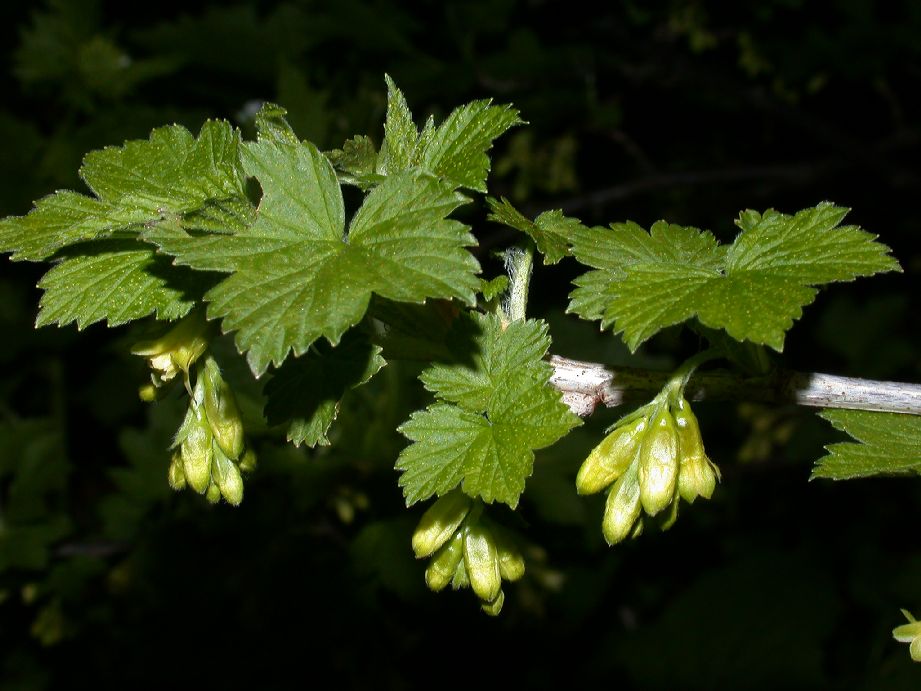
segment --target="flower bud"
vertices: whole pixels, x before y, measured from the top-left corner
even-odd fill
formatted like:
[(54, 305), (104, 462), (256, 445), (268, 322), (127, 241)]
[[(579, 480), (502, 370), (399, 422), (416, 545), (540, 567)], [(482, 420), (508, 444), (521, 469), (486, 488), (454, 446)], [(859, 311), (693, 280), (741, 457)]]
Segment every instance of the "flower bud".
[(639, 455), (638, 477), (640, 488), (640, 497), (643, 508), (649, 516), (654, 516), (669, 505), (674, 498), (679, 467), (677, 431), (673, 418), (667, 406), (662, 405), (652, 419), (643, 439)]
[(916, 621), (912, 614), (903, 608), (901, 613), (907, 618), (909, 623), (898, 626), (892, 632), (893, 637), (896, 641), (910, 644), (909, 652), (913, 661), (917, 662), (921, 662), (921, 621)]
[(219, 489), (221, 494), (227, 502), (234, 506), (238, 506), (241, 502), (243, 497), (243, 481), (238, 468), (225, 454), (216, 441), (213, 445), (212, 477)]
[(138, 392), (139, 399), (143, 402), (150, 403), (158, 400), (159, 390), (153, 383), (148, 383), (139, 387)]
[(211, 480), (212, 450), (212, 435), (210, 427), (202, 414), (195, 410), (195, 416), (192, 424), (189, 428), (180, 448), (184, 474), (187, 482), (196, 492), (203, 493), (207, 490)]
[(484, 602), (481, 606), (482, 611), (491, 616), (495, 616), (499, 615), (504, 604), (504, 598), (505, 600), (504, 592), (500, 589), (498, 594), (495, 599), (489, 602)]
[(419, 522), (412, 538), (412, 545), (416, 558), (423, 558), (432, 554), (445, 544), (458, 529), (470, 510), (471, 500), (460, 489), (456, 489), (441, 497), (425, 511)]
[(242, 421), (233, 391), (221, 375), (217, 363), (209, 356), (200, 375), (204, 383), (204, 395), (203, 400), (205, 411), (215, 439), (227, 456), (234, 460), (239, 459), (244, 447), (244, 434)]
[(615, 483), (608, 495), (606, 502), (602, 523), (602, 532), (609, 545), (617, 544), (630, 536), (641, 510), (640, 487), (637, 475), (637, 469), (634, 464)]
[(472, 589), (480, 599), (489, 602), (493, 601), (498, 595), (501, 588), (501, 578), (497, 552), (491, 532), (482, 523), (465, 527), (464, 552), (464, 559), (469, 580)]
[(217, 484), (212, 482), (208, 487), (206, 491), (205, 496), (207, 500), (210, 504), (217, 504), (221, 498), (221, 494), (220, 489)]
[(252, 472), (257, 467), (257, 457), (254, 451), (249, 447), (243, 454), (239, 461), (239, 468), (241, 472)]
[(576, 481), (577, 492), (582, 495), (596, 493), (608, 486), (624, 473), (635, 458), (642, 434), (648, 424), (645, 416), (641, 416), (625, 424), (619, 425), (593, 449), (579, 470)]
[(676, 403), (675, 419), (678, 437), (680, 461), (678, 481), (678, 492), (682, 498), (691, 503), (699, 496), (709, 499), (712, 495), (719, 476), (719, 470), (706, 455), (696, 417), (693, 413), (689, 403), (681, 396)]
[(186, 480), (183, 468), (181, 452), (175, 451), (172, 456), (168, 472), (168, 480), (171, 487), (176, 491), (183, 489), (186, 485)]
[(493, 530), (496, 546), (500, 576), (507, 581), (513, 582), (521, 578), (525, 572), (525, 564), (524, 557), (504, 530)]
[(425, 572), (426, 585), (432, 590), (438, 592), (450, 584), (463, 557), (464, 536), (462, 531), (456, 531), (453, 536), (432, 558)]

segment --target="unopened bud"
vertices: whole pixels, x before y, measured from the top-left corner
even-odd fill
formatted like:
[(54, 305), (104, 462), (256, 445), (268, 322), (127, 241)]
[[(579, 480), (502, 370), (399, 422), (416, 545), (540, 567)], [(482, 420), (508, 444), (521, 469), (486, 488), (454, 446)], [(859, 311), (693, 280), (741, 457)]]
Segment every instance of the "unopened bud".
[(618, 426), (594, 448), (580, 468), (576, 481), (577, 492), (583, 495), (599, 492), (609, 485), (625, 472), (635, 458), (642, 434), (648, 424), (644, 415), (626, 424)]
[(525, 564), (524, 557), (514, 544), (510, 536), (503, 530), (493, 530), (496, 546), (499, 565), (500, 576), (507, 581), (512, 582), (521, 578), (525, 572)]
[(238, 506), (241, 502), (243, 497), (243, 481), (238, 468), (224, 453), (215, 440), (213, 447), (212, 476), (219, 489), (221, 494), (227, 502), (234, 506)]
[(205, 493), (211, 481), (212, 449), (212, 436), (210, 427), (204, 417), (196, 411), (195, 418), (180, 446), (184, 474), (187, 482), (197, 493)]
[(216, 504), (220, 501), (221, 493), (220, 489), (216, 484), (212, 482), (208, 487), (206, 491), (205, 496), (207, 500), (211, 504)]
[(244, 434), (242, 420), (232, 389), (222, 377), (217, 363), (209, 355), (200, 376), (204, 383), (204, 396), (203, 401), (206, 414), (216, 441), (227, 456), (235, 461), (242, 454), (244, 446)]
[(464, 554), (464, 559), (471, 588), (480, 599), (490, 603), (497, 597), (501, 587), (501, 578), (496, 547), (490, 532), (482, 523), (465, 527)]
[(438, 592), (448, 585), (453, 580), (458, 567), (463, 557), (464, 536), (462, 531), (458, 531), (452, 537), (432, 558), (425, 572), (426, 585), (432, 590)]
[(675, 419), (679, 444), (680, 463), (678, 481), (678, 492), (682, 498), (691, 503), (699, 496), (709, 499), (712, 495), (719, 477), (719, 470), (706, 455), (696, 417), (693, 413), (689, 403), (681, 396), (676, 403)]
[(254, 451), (248, 447), (241, 457), (238, 465), (241, 472), (252, 472), (257, 467), (257, 457)]
[(494, 600), (481, 604), (481, 608), (483, 612), (491, 616), (498, 616), (500, 613), (504, 604), (505, 597), (504, 592), (500, 589), (498, 594)]
[(617, 544), (631, 535), (641, 511), (640, 485), (638, 480), (636, 466), (631, 466), (615, 483), (608, 495), (606, 502), (602, 523), (602, 532), (609, 545)]
[(183, 468), (181, 452), (175, 451), (172, 456), (168, 472), (168, 480), (171, 487), (176, 491), (183, 489), (186, 485), (186, 480)]
[(428, 508), (421, 518), (412, 537), (412, 545), (416, 558), (423, 558), (432, 554), (445, 544), (458, 529), (470, 510), (472, 500), (459, 489), (455, 489), (437, 500)]
[(675, 423), (667, 405), (663, 404), (652, 418), (650, 425), (644, 436), (639, 454), (638, 478), (640, 487), (640, 497), (643, 508), (649, 516), (654, 516), (669, 505), (674, 498), (677, 481), (679, 463), (678, 452), (678, 441)]
[(141, 401), (149, 403), (158, 400), (159, 390), (153, 383), (148, 383), (139, 387), (138, 391), (138, 395)]

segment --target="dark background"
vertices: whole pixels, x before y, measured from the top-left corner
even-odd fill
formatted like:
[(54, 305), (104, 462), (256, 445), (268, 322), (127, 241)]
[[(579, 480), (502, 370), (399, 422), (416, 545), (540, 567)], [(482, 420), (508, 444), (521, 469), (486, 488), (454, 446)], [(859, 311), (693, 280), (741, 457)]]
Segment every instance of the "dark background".
[[(697, 406), (709, 452), (725, 474), (713, 500), (686, 507), (674, 528), (610, 550), (600, 537), (601, 502), (575, 498), (574, 470), (617, 413), (602, 412), (539, 459), (517, 516), (505, 516), (531, 544), (525, 581), (507, 588), (506, 608), (497, 620), (481, 615), (470, 592), (429, 594), (408, 544), (420, 508), (404, 509), (392, 464), (404, 441), (392, 431), (424, 397), (410, 367), (393, 365), (345, 403), (330, 448), (312, 451), (283, 446), (272, 429), (255, 435), (261, 461), (239, 510), (168, 490), (166, 449), (182, 410), (178, 399), (147, 407), (135, 398), (145, 367), (126, 353), (133, 329), (32, 329), (43, 267), (0, 261), (0, 688), (9, 689), (182, 686), (295, 688), (311, 685), (394, 689), (516, 684), (526, 687), (713, 688), (917, 689), (921, 670), (890, 637), (902, 606), (921, 614), (921, 552), (918, 548), (919, 485), (916, 479), (806, 482), (823, 443), (839, 438), (809, 411), (745, 404)], [(530, 124), (505, 136), (496, 147), (490, 189), (530, 212), (559, 207), (588, 223), (670, 221), (709, 229), (729, 241), (740, 209), (773, 207), (789, 213), (826, 199), (854, 209), (849, 218), (890, 244), (906, 271), (824, 291), (788, 337), (784, 363), (801, 369), (906, 381), (921, 381), (919, 314), (921, 159), (921, 3), (771, 0), (715, 11), (703, 2), (617, 2), (589, 11), (578, 3), (483, 0), (461, 4), (377, 2), (128, 3), (61, 0), (0, 5), (0, 213), (27, 213), (32, 200), (58, 188), (77, 188), (81, 155), (175, 121), (196, 130), (206, 117), (225, 117), (251, 133), (253, 105), (270, 98), (286, 106), (297, 133), (330, 150), (357, 132), (381, 139), (387, 71), (405, 92), (418, 121), (477, 97), (514, 103)], [(563, 314), (574, 262), (536, 270), (529, 313), (550, 320), (557, 354), (666, 368), (698, 345), (687, 331), (667, 330), (629, 359), (618, 339)], [(513, 239), (488, 221), (480, 199), (470, 214), (487, 275), (501, 270), (489, 251)]]

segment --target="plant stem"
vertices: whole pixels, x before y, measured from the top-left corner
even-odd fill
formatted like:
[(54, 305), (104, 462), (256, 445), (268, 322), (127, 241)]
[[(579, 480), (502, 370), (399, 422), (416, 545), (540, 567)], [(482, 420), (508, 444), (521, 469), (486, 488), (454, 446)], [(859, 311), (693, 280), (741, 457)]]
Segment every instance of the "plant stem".
[(522, 247), (513, 247), (506, 251), (506, 266), (510, 281), (508, 297), (504, 312), (509, 322), (525, 319), (530, 279), (532, 275), (535, 246), (533, 241), (529, 238)]
[[(867, 380), (820, 373), (808, 373), (780, 370), (766, 376), (746, 377), (723, 370), (713, 370), (692, 374), (684, 394), (689, 400), (730, 401), (747, 401), (769, 403), (789, 403), (811, 407), (838, 408), (903, 413), (921, 415), (921, 384)], [(584, 417), (593, 413), (597, 405), (615, 407), (624, 403), (646, 401), (657, 394), (673, 375), (667, 372), (626, 368), (608, 368), (601, 364), (573, 360), (553, 355), (549, 361), (555, 370), (549, 382), (563, 393), (563, 400), (577, 414)]]

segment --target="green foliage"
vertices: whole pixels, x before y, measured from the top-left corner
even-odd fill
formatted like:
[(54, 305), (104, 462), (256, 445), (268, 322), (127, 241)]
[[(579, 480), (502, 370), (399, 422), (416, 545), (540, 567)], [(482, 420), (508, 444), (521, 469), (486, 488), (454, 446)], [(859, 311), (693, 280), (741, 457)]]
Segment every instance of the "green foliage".
[(441, 496), (460, 484), (467, 495), (481, 498), (488, 503), (500, 501), (514, 508), (532, 471), (533, 451), (553, 444), (580, 421), (559, 401), (559, 394), (547, 385), (552, 370), (542, 359), (550, 344), (545, 323), (538, 320), (512, 322), (505, 327), (499, 317), (475, 315), (460, 328), (475, 330), (476, 353), (471, 361), (434, 365), (423, 372), (420, 378), (439, 400), (423, 411), (415, 413), (399, 430), (414, 443), (404, 450), (397, 462), (397, 468), (403, 472), (400, 482), (409, 505), (436, 495)]
[(475, 242), (462, 224), (445, 218), (466, 199), (426, 173), (411, 171), (393, 175), (370, 193), (346, 230), (344, 205), (336, 175), (329, 161), (311, 144), (294, 141), (286, 134), (279, 134), (270, 118), (263, 118), (259, 141), (245, 146), (245, 170), (259, 181), (264, 191), (257, 219), (251, 226), (232, 235), (215, 234), (202, 238), (178, 228), (157, 229), (144, 236), (184, 263), (197, 269), (232, 273), (207, 294), (210, 315), (223, 318), (224, 329), (237, 331), (236, 343), (246, 354), (255, 375), (262, 375), (270, 364), (280, 365), (291, 350), (299, 356), (321, 336), (335, 346), (347, 329), (362, 320), (372, 293), (395, 300), (421, 302), (428, 297), (454, 297), (473, 302), (478, 265), (464, 247)]
[[(197, 495), (172, 496), (167, 486), (186, 476), (167, 452), (197, 370), (146, 355), (155, 384), (142, 391), (157, 400), (145, 429), (135, 400), (117, 393), (143, 380), (139, 365), (122, 356), (134, 334), (106, 348), (103, 331), (30, 333), (33, 277), (24, 266), (0, 285), (8, 374), (0, 379), (0, 421), (29, 430), (46, 452), (0, 443), (0, 545), (17, 563), (0, 580), (0, 674), (11, 687), (38, 688), (56, 660), (80, 660), (81, 674), (116, 667), (148, 686), (183, 665), (175, 650), (195, 650), (197, 659), (224, 660), (226, 624), (248, 651), (234, 666), (232, 685), (265, 683), (247, 662), (268, 656), (281, 668), (308, 648), (352, 685), (413, 686), (444, 673), (443, 648), (417, 632), (444, 625), (480, 650), (576, 646), (579, 665), (555, 665), (567, 685), (590, 685), (601, 672), (641, 687), (883, 687), (911, 665), (888, 639), (896, 607), (914, 605), (918, 570), (876, 539), (915, 507), (910, 483), (856, 483), (817, 498), (780, 466), (768, 474), (733, 462), (740, 429), (719, 404), (694, 409), (700, 414), (708, 450), (727, 468), (726, 484), (679, 460), (676, 501), (714, 492), (714, 503), (688, 510), (675, 530), (603, 550), (596, 520), (603, 507), (571, 490), (579, 459), (585, 458), (613, 418), (601, 410), (579, 431), (533, 461), (533, 448), (565, 433), (575, 421), (546, 382), (548, 338), (540, 321), (514, 321), (500, 332), (506, 276), (491, 276), (496, 221), (522, 232), (520, 244), (543, 254), (527, 313), (538, 316), (577, 267), (562, 260), (571, 254), (601, 275), (581, 278), (573, 310), (623, 332), (633, 348), (668, 323), (691, 322), (735, 371), (756, 377), (781, 364), (760, 343), (779, 349), (792, 322), (823, 283), (896, 267), (879, 243), (835, 224), (833, 208), (811, 229), (784, 215), (742, 216), (742, 236), (722, 247), (706, 234), (677, 226), (638, 230), (634, 256), (608, 247), (611, 232), (583, 227), (614, 217), (723, 215), (729, 199), (794, 207), (804, 199), (846, 198), (865, 218), (887, 219), (886, 235), (909, 273), (918, 264), (898, 229), (917, 225), (899, 203), (916, 178), (897, 154), (915, 132), (903, 70), (916, 62), (916, 22), (902, 21), (902, 39), (879, 31), (885, 17), (864, 3), (846, 2), (812, 22), (805, 8), (767, 2), (712, 18), (698, 6), (612, 4), (562, 32), (551, 6), (501, 1), (425, 10), (354, 0), (306, 9), (299, 3), (232, 5), (134, 25), (117, 7), (108, 26), (87, 0), (56, 0), (21, 31), (15, 84), (0, 123), (6, 183), (0, 191), (6, 214), (53, 188), (72, 187), (84, 151), (144, 135), (163, 121), (195, 126), (211, 115), (235, 118), (249, 142), (235, 128), (209, 121), (232, 141), (211, 170), (207, 147), (177, 126), (88, 156), (90, 195), (58, 191), (28, 215), (0, 222), (0, 251), (50, 262), (38, 322), (113, 325), (208, 311), (207, 348), (221, 364), (201, 402), (211, 442), (193, 474), (208, 498), (241, 502), (232, 466), (252, 467), (239, 441), (259, 448), (260, 466), (247, 482), (246, 502), (210, 509)], [(442, 546), (424, 578), (408, 547), (414, 511), (404, 511), (394, 492), (393, 461), (406, 444), (394, 430), (408, 416), (424, 439), (413, 440), (399, 462), (411, 457), (448, 495), (479, 489), (467, 502), (482, 508), (482, 499), (520, 505), (513, 515), (506, 507), (487, 507), (540, 543), (520, 549), (528, 574), (505, 593), (483, 602), (495, 614), (508, 596), (498, 628), (465, 618), (470, 598), (429, 598), (421, 583), (467, 586), (488, 599), (495, 594), (495, 561), (503, 579), (500, 532), (490, 519), (494, 550), (481, 532)], [(880, 322), (876, 297), (841, 288), (815, 311), (839, 308), (839, 322), (806, 323), (792, 356), (833, 368), (912, 379), (917, 374), (907, 293), (905, 304)], [(554, 321), (552, 353), (629, 366), (670, 367), (694, 339), (665, 334), (638, 358), (573, 317)], [(815, 458), (821, 433), (787, 409), (750, 418), (756, 434), (781, 439), (786, 457)], [(452, 108), (487, 91), (517, 104), (533, 123), (496, 147), (494, 140), (519, 122), (517, 111), (482, 100)], [(516, 668), (516, 684), (557, 686), (547, 663)], [(196, 664), (191, 679), (225, 682), (226, 666)], [(401, 91), (389, 80), (384, 99), (381, 63), (413, 94), (418, 126)], [(323, 619), (294, 642), (278, 634), (290, 622)], [(853, 105), (886, 103), (890, 112), (864, 120)], [(716, 49), (741, 65), (709, 75)], [(769, 554), (740, 571), (725, 556)], [(461, 210), (458, 189), (489, 193)], [(160, 651), (173, 663), (152, 669), (141, 658)], [(290, 109), (266, 106), (257, 117), (253, 98), (273, 98)], [(425, 253), (431, 230), (454, 226)], [(447, 252), (451, 285), (436, 285)], [(683, 103), (681, 117), (668, 116), (661, 103)], [(829, 174), (859, 164), (861, 179)], [(873, 75), (869, 94), (850, 78)], [(833, 523), (847, 551), (826, 539)], [(876, 194), (890, 179), (899, 197)], [(354, 666), (354, 650), (368, 651), (365, 665)], [(894, 132), (893, 140), (870, 141), (873, 132)], [(776, 611), (758, 609), (767, 591)]]
[(266, 388), (267, 402), (266, 415), (271, 424), (284, 424), (287, 428), (287, 440), (297, 445), (304, 443), (310, 446), (331, 444), (326, 433), (339, 412), (340, 401), (348, 391), (368, 382), (386, 363), (380, 354), (381, 347), (373, 344), (364, 336), (353, 331), (348, 333), (336, 348), (321, 345), (298, 358), (288, 360), (275, 373)]
[(866, 477), (877, 475), (921, 474), (921, 416), (894, 413), (853, 410), (824, 410), (820, 415), (837, 429), (850, 435), (856, 442), (835, 443), (826, 446), (828, 454), (818, 460), (811, 477), (840, 480)]
[(770, 210), (762, 214), (752, 211), (743, 212), (737, 222), (741, 232), (730, 246), (719, 245), (711, 233), (658, 221), (648, 233), (634, 223), (613, 224), (610, 232), (596, 229), (575, 234), (572, 252), (579, 261), (596, 269), (576, 279), (569, 310), (587, 319), (601, 319), (602, 327), (621, 332), (632, 351), (662, 328), (696, 317), (706, 326), (724, 329), (736, 340), (765, 344), (781, 352), (786, 332), (818, 293), (814, 286), (901, 269), (888, 253), (889, 249), (855, 226), (838, 227), (848, 210), (824, 203), (791, 216)]
[(559, 210), (543, 212), (531, 221), (524, 216), (505, 198), (498, 200), (490, 198), (488, 202), (491, 210), (490, 219), (525, 233), (533, 239), (544, 258), (544, 264), (554, 264), (570, 254), (569, 243), (578, 230), (586, 230), (577, 219), (567, 218)]

